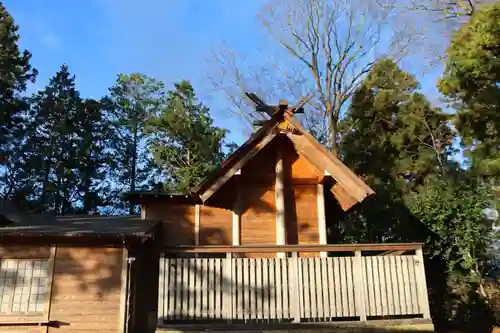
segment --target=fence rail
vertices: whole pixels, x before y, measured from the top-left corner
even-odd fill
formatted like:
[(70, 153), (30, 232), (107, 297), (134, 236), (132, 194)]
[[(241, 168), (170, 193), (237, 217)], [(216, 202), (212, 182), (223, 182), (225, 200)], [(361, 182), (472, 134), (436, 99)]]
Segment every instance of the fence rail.
[[(158, 324), (232, 323), (328, 322), (342, 320), (364, 321), (382, 317), (418, 317), (429, 318), (429, 312), (422, 253), (420, 244), (403, 244), (389, 249), (376, 246), (374, 251), (388, 251), (380, 255), (366, 255), (363, 251), (372, 251), (370, 247), (363, 245), (363, 250), (352, 248), (353, 255), (321, 258), (299, 257), (298, 252), (331, 251), (331, 247), (320, 249), (316, 246), (302, 247), (272, 247), (275, 252), (291, 252), (292, 256), (285, 258), (234, 258), (229, 250), (226, 258), (169, 258), (167, 254), (160, 258)], [(262, 254), (262, 246), (251, 250)], [(196, 248), (195, 254), (206, 251), (206, 249)], [(412, 254), (399, 254), (412, 249)], [(236, 253), (242, 248), (233, 248)], [(214, 251), (209, 247), (208, 252)]]

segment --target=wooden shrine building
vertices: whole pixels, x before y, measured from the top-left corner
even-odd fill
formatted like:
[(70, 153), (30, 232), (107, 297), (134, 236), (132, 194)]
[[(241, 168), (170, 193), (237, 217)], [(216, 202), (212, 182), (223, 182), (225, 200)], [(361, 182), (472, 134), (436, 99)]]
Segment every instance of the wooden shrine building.
[(252, 94), (248, 94), (260, 110), (270, 116), (249, 139), (222, 163), (221, 167), (190, 193), (177, 195), (153, 192), (127, 193), (128, 199), (140, 205), (142, 219), (162, 221), (155, 242), (158, 249), (156, 272), (147, 276), (158, 275), (157, 290), (156, 329), (179, 327), (188, 328), (219, 325), (225, 328), (307, 323), (376, 324), (388, 321), (392, 326), (402, 322), (431, 328), (421, 244), (370, 244), (328, 245), (326, 221), (335, 220), (334, 210), (328, 208), (330, 202), (347, 211), (375, 192), (321, 144), (294, 118), (294, 113), (301, 111), (301, 104), (290, 108), (285, 101), (278, 106), (268, 106)]
[(421, 244), (327, 244), (327, 221), (335, 221), (338, 210), (328, 208), (332, 205), (347, 211), (375, 192), (312, 137), (293, 117), (302, 106), (289, 107), (286, 102), (274, 107), (265, 104), (253, 95), (248, 95), (269, 118), (254, 135), (222, 163), (221, 167), (190, 193), (178, 195), (149, 192), (127, 193), (128, 200), (141, 205), (141, 216), (76, 216), (56, 217), (21, 213), (0, 200), (0, 332), (49, 332), (150, 333), (166, 330), (301, 328), (310, 324), (349, 327), (349, 333), (374, 326), (385, 326), (432, 331)]

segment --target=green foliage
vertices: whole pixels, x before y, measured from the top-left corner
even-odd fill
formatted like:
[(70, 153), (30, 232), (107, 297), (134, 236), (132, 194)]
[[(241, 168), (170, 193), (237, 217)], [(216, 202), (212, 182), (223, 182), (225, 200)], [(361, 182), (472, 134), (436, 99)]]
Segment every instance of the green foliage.
[(450, 271), (461, 272), (472, 282), (477, 282), (482, 278), (481, 267), (484, 262), (484, 255), (493, 238), (493, 222), (487, 219), (483, 212), (485, 208), (491, 207), (494, 197), (490, 187), (463, 179), (460, 181), (435, 179), (431, 178), (426, 181), (418, 191), (408, 195), (406, 199), (407, 205), (410, 210), (431, 232), (426, 242), (430, 256), (439, 256), (447, 262)]
[[(112, 120), (115, 137), (111, 143), (111, 147), (113, 156), (112, 175), (117, 186), (116, 192), (133, 191), (147, 188), (148, 182), (152, 182), (155, 174), (152, 158), (145, 151), (149, 138), (146, 128), (148, 119), (158, 113), (164, 106), (164, 98), (163, 83), (141, 73), (134, 73), (129, 75), (119, 74), (116, 82), (110, 89), (110, 94), (107, 100), (109, 107), (109, 116)], [(129, 214), (135, 213), (135, 207), (129, 206)], [(117, 200), (116, 204), (120, 205), (121, 199), (116, 195)]]
[(153, 135), (150, 149), (153, 151), (156, 163), (161, 167), (164, 173), (166, 187), (171, 190), (184, 192), (196, 185), (222, 162), (225, 156), (223, 149), (225, 144), (224, 139), (227, 131), (213, 125), (213, 121), (210, 116), (209, 109), (197, 100), (194, 90), (190, 83), (185, 80), (175, 85), (175, 89), (168, 92), (165, 107), (159, 115), (151, 118), (149, 122), (149, 130)]
[(44, 212), (50, 211), (61, 215), (79, 212), (91, 212), (103, 203), (102, 194), (102, 181), (105, 175), (103, 168), (108, 160), (104, 150), (106, 141), (109, 137), (107, 122), (103, 116), (101, 103), (93, 100), (82, 101), (75, 85), (75, 78), (70, 74), (67, 66), (63, 65), (46, 87), (31, 98), (31, 107), (24, 123), (26, 129), (22, 144), (17, 148), (16, 157), (6, 164), (7, 197), (24, 203), (33, 210)]
[(29, 105), (22, 94), (26, 89), (27, 82), (34, 82), (38, 72), (30, 66), (31, 53), (26, 50), (20, 51), (17, 44), (19, 39), (18, 31), (18, 27), (1, 2), (0, 3), (0, 104), (0, 164), (6, 161), (10, 156), (22, 137), (24, 128), (23, 125), (23, 114), (27, 109)]
[(345, 217), (342, 230), (337, 231), (352, 241), (368, 241), (372, 242), (389, 241), (418, 240), (425, 236), (420, 224), (409, 214), (403, 199), (403, 195), (413, 190), (430, 175), (441, 174), (448, 165), (447, 156), (450, 152), (450, 143), (453, 136), (447, 122), (449, 117), (438, 109), (431, 106), (428, 100), (421, 94), (417, 92), (419, 85), (413, 76), (403, 71), (390, 59), (384, 59), (376, 63), (354, 95), (346, 116), (342, 123), (341, 154), (344, 162), (358, 174), (362, 175), (369, 185), (373, 187), (377, 195), (356, 208)]
[(439, 84), (440, 91), (450, 99), (457, 111), (456, 126), (462, 137), (467, 148), (467, 153), (471, 160), (473, 167), (483, 174), (496, 176), (500, 174), (500, 79), (500, 24), (500, 3), (486, 5), (474, 13), (470, 21), (455, 33), (448, 50), (448, 59), (446, 63), (444, 75)]
[(416, 91), (418, 84), (414, 77), (400, 70), (394, 62), (388, 59), (384, 59), (376, 64), (355, 94), (346, 118), (342, 124), (343, 135), (341, 143), (343, 160), (357, 172), (363, 174), (372, 185), (396, 186), (401, 189), (405, 187), (410, 188), (430, 174), (437, 173), (443, 168), (452, 138), (452, 133), (447, 124), (448, 116), (436, 108), (433, 108), (424, 96)]

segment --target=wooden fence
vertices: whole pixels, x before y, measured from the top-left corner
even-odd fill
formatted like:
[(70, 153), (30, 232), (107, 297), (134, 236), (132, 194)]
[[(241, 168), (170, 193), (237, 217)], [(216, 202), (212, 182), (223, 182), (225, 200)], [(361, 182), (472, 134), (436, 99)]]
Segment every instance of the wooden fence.
[[(227, 258), (172, 258), (172, 253), (165, 253), (160, 260), (158, 324), (241, 323), (329, 322), (343, 320), (363, 321), (380, 318), (399, 318), (418, 317), (429, 318), (429, 311), (421, 244), (392, 244), (383, 248), (377, 245), (347, 246), (308, 246), (215, 248), (201, 247), (186, 249), (181, 252), (210, 253), (227, 251)], [(289, 252), (291, 256), (284, 258), (235, 258), (234, 253), (262, 252)], [(328, 257), (299, 257), (298, 252), (327, 252), (348, 251), (352, 253)]]

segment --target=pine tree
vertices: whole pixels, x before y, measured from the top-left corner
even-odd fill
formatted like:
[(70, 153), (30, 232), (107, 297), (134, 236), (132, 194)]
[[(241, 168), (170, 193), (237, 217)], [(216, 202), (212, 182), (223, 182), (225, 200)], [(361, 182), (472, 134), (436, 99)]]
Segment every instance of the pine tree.
[[(108, 99), (111, 111), (110, 116), (113, 122), (115, 137), (111, 145), (113, 153), (113, 178), (118, 187), (115, 197), (125, 191), (133, 191), (146, 188), (154, 173), (153, 163), (145, 148), (147, 144), (148, 136), (145, 129), (146, 123), (150, 116), (162, 108), (164, 101), (163, 83), (139, 73), (129, 75), (119, 74), (115, 85), (111, 87)], [(131, 215), (137, 212), (132, 204), (128, 209)], [(120, 200), (115, 200), (118, 205)]]
[(166, 106), (157, 117), (152, 117), (149, 122), (149, 130), (153, 135), (150, 149), (154, 152), (155, 162), (162, 168), (166, 186), (169, 190), (185, 192), (197, 184), (220, 164), (225, 156), (223, 150), (226, 146), (224, 139), (228, 131), (214, 126), (208, 108), (198, 101), (193, 88), (189, 82), (183, 81), (175, 85), (175, 89), (168, 92)]
[(399, 185), (409, 189), (418, 184), (424, 178), (431, 174), (441, 173), (445, 167), (453, 135), (448, 124), (450, 117), (439, 109), (432, 107), (429, 101), (417, 91), (419, 85), (413, 76), (403, 71), (391, 60), (385, 59), (376, 64), (354, 96), (346, 118), (343, 123), (342, 150), (344, 161), (357, 172), (365, 174), (373, 185)]
[(419, 86), (414, 77), (403, 71), (392, 60), (386, 59), (377, 63), (354, 95), (346, 117), (342, 124), (343, 134), (341, 142), (342, 154), (345, 163), (364, 178), (375, 190), (377, 194), (346, 217), (351, 221), (345, 224), (347, 230), (343, 231), (357, 241), (382, 241), (395, 237), (402, 241), (418, 237), (418, 233), (413, 224), (414, 221), (404, 203), (404, 195), (418, 189), (424, 180), (435, 175), (442, 175), (449, 166), (448, 158), (453, 137), (448, 121), (449, 117), (437, 108), (432, 107), (425, 97), (416, 91)]
[(28, 109), (28, 104), (26, 100), (22, 95), (26, 88), (28, 82), (34, 82), (38, 71), (30, 66), (31, 53), (26, 50), (21, 51), (18, 46), (19, 36), (17, 32), (19, 28), (15, 23), (13, 19), (0, 1), (0, 164), (5, 163), (7, 159), (11, 156), (22, 137), (24, 125), (23, 113)]
[(111, 205), (106, 197), (109, 192), (106, 179), (110, 172), (111, 157), (107, 149), (112, 141), (112, 135), (110, 123), (106, 116), (105, 109), (105, 102), (91, 99), (83, 100), (78, 113), (78, 120), (76, 128), (76, 133), (80, 139), (77, 149), (77, 166), (76, 171), (79, 180), (78, 189), (79, 213), (85, 213), (96, 212), (100, 207)]
[(449, 100), (457, 111), (455, 125), (460, 134), (467, 149), (466, 154), (474, 169), (480, 174), (493, 180), (500, 177), (500, 23), (500, 3), (497, 2), (493, 4), (484, 5), (473, 14), (471, 19), (458, 30), (452, 39), (447, 52), (448, 56), (443, 77), (439, 83), (440, 90)]

